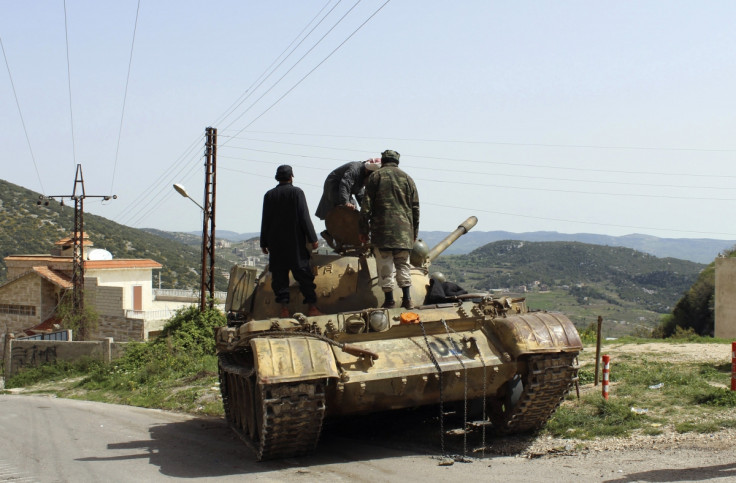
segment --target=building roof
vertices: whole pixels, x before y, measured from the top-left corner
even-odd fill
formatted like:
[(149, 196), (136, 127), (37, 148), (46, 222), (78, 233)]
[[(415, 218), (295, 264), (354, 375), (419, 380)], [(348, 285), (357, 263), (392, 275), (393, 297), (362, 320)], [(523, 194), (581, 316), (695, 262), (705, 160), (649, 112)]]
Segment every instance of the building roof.
[(84, 260), (84, 269), (136, 269), (145, 268), (158, 269), (162, 268), (162, 264), (151, 259), (115, 259), (111, 260)]
[[(73, 241), (72, 236), (68, 236), (68, 237), (62, 239), (56, 242), (55, 241), (55, 245), (72, 245)], [(89, 240), (89, 235), (85, 232), (83, 232), (82, 235), (83, 245), (85, 246), (89, 246), (93, 245), (93, 242)]]
[[(84, 260), (84, 269), (134, 269), (145, 268), (158, 269), (162, 268), (162, 264), (151, 259), (115, 259), (111, 260)], [(63, 257), (47, 255), (11, 255), (4, 258), (6, 262), (19, 261), (31, 261), (39, 263), (65, 263), (71, 265), (73, 261), (71, 257)]]
[(65, 289), (69, 289), (73, 287), (73, 285), (70, 277), (63, 273), (49, 268), (44, 266), (34, 266), (33, 271), (43, 278), (56, 285), (60, 287)]

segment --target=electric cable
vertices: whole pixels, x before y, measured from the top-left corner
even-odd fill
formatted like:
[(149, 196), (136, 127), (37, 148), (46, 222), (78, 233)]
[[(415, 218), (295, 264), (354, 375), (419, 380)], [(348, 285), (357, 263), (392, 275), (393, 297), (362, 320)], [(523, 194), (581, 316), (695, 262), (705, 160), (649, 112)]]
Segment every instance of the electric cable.
[[(539, 147), (562, 148), (589, 149), (634, 150), (677, 151), (710, 152), (736, 152), (736, 149), (726, 148), (722, 149), (712, 148), (663, 147), (647, 146), (626, 146), (604, 145), (566, 144), (542, 143), (522, 143), (491, 141), (467, 140), (447, 140), (427, 138), (376, 137), (369, 136), (347, 135), (323, 134), (270, 131), (248, 131), (249, 133), (258, 134), (266, 134), (289, 135), (313, 137), (328, 137), (358, 139), (373, 140), (386, 140), (399, 141), (448, 143), (471, 144), (499, 145), (504, 146)], [(221, 136), (228, 137), (224, 132)]]
[(736, 237), (736, 233), (710, 232), (705, 232), (697, 230), (688, 230), (668, 228), (660, 228), (648, 226), (627, 225), (606, 223), (592, 222), (542, 216), (527, 215), (483, 209), (476, 207), (470, 208), (434, 203), (425, 201), (421, 204), (457, 210), (471, 210), (486, 213), (505, 216), (534, 219), (546, 221), (556, 221), (568, 223), (606, 227), (624, 228), (629, 229), (687, 233), (702, 235), (719, 235), (732, 237)]
[(387, 0), (377, 9), (344, 40), (318, 64), (305, 75), (292, 87), (281, 96), (264, 111), (239, 131), (238, 130), (237, 135), (249, 127), (269, 111), (289, 94), (325, 62), (347, 42), (381, 10), (391, 1)]
[(337, 2), (310, 31), (282, 60), (276, 67), (272, 67), (294, 44), (314, 21), (324, 10), (332, 0), (328, 1), (317, 14), (313, 17), (296, 37), (292, 41), (274, 60), (264, 71), (228, 109), (226, 113), (220, 116), (212, 125), (216, 125), (221, 123), (248, 99), (253, 93), (258, 88), (276, 71), (311, 34), (332, 12), (343, 0), (338, 0)]
[(116, 148), (114, 161), (110, 191), (112, 193), (113, 191), (117, 164), (119, 153), (120, 143), (122, 132), (126, 103), (132, 63), (138, 21), (140, 8), (140, 0), (138, 0), (131, 45), (128, 68), (124, 92), (123, 102)]
[(70, 64), (69, 49), (68, 28), (67, 13), (66, 0), (63, 1), (64, 8), (64, 24), (65, 28), (66, 50), (66, 57), (67, 63), (69, 103), (72, 144), (73, 158), (73, 165), (76, 169), (76, 149), (75, 145), (74, 122), (73, 118), (71, 78)]
[[(243, 117), (247, 113), (266, 95), (280, 83), (296, 66), (300, 64), (302, 60), (318, 46), (350, 13), (363, 0), (357, 0), (356, 2), (323, 36), (309, 49), (277, 80), (259, 97), (244, 111), (229, 123), (224, 129), (228, 128)], [(287, 94), (292, 91), (295, 86), (287, 92)], [(265, 114), (272, 106), (263, 113), (261, 115)], [(300, 81), (295, 85), (299, 85)], [(255, 122), (255, 120), (250, 123)]]
[(38, 167), (32, 147), (29, 136), (23, 116), (19, 101), (12, 76), (9, 64), (2, 39), (0, 36), (0, 48), (1, 48), (8, 73), (9, 78), (19, 115), (27, 143), (39, 184), (41, 188), (41, 192), (45, 195), (46, 191), (43, 185)]

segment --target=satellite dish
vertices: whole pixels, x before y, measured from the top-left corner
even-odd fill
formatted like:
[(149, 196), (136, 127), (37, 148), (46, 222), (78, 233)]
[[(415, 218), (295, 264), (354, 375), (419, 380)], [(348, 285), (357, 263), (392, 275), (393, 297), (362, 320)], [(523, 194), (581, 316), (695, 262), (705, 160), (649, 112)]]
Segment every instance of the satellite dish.
[(113, 260), (112, 254), (108, 251), (103, 249), (93, 249), (88, 252), (87, 259), (95, 261), (96, 260)]

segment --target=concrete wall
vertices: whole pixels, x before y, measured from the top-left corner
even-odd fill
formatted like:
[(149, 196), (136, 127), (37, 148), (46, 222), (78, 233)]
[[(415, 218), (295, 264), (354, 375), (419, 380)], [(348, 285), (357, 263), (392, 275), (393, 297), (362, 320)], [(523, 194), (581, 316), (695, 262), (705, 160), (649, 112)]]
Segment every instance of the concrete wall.
[(152, 302), (152, 271), (149, 267), (145, 269), (118, 269), (114, 270), (106, 269), (87, 269), (85, 272), (85, 281), (87, 277), (93, 277), (97, 278), (99, 286), (116, 287), (122, 287), (122, 309), (133, 310), (133, 287), (137, 285), (142, 287), (142, 306), (141, 310), (151, 310)]
[(5, 364), (4, 373), (7, 378), (25, 369), (59, 361), (74, 361), (84, 357), (88, 357), (107, 363), (122, 356), (124, 352), (124, 344), (116, 343), (110, 338), (97, 341), (51, 341), (29, 340), (15, 340), (11, 338), (5, 342), (5, 351), (4, 358)]
[(714, 333), (715, 337), (736, 340), (736, 258), (717, 258), (715, 262), (715, 329)]
[[(40, 293), (41, 295), (41, 278), (34, 274), (29, 274), (7, 284), (0, 289), (0, 305), (5, 306), (0, 308), (0, 330), (14, 332), (37, 325), (41, 322)], [(31, 306), (36, 314), (31, 315), (24, 313), (13, 313), (15, 307), (21, 307), (29, 310)]]

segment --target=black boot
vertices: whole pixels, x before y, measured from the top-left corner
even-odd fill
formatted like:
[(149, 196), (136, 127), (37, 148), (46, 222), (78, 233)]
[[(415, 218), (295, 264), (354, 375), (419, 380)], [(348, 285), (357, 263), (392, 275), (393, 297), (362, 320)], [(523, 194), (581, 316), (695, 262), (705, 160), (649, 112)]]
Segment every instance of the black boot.
[(411, 286), (406, 286), (408, 287), (402, 287), (403, 297), (401, 306), (406, 309), (410, 309), (414, 308), (414, 306), (411, 300), (411, 297), (410, 292)]
[(391, 308), (395, 307), (395, 303), (393, 295), (393, 291), (388, 291), (390, 292), (384, 292), (385, 297), (384, 302), (382, 306), (382, 308)]

